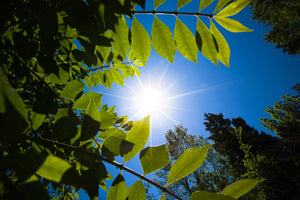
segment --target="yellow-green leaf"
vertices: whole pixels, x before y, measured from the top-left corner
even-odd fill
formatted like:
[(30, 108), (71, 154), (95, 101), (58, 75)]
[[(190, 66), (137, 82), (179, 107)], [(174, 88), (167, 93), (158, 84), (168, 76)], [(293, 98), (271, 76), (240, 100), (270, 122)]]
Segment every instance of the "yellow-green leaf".
[(173, 38), (173, 35), (169, 27), (167, 26), (156, 17), (155, 17), (152, 28), (152, 32), (151, 33), (152, 37), (152, 41), (153, 47), (159, 55), (165, 58), (171, 62), (172, 64), (173, 62), (176, 51), (176, 47), (175, 42)]
[(198, 18), (197, 22), (196, 35), (196, 39), (198, 47), (204, 56), (206, 57), (217, 65), (218, 65), (217, 54), (217, 48), (214, 41), (212, 34), (210, 31), (202, 21)]
[(107, 200), (125, 200), (127, 198), (128, 194), (127, 187), (124, 179), (122, 175), (120, 173), (115, 179), (112, 184), (107, 194)]
[(224, 37), (215, 26), (211, 20), (210, 27), (210, 29), (217, 43), (218, 47), (218, 54), (217, 56), (220, 62), (222, 62), (225, 66), (230, 67), (229, 63), (230, 55), (230, 49), (228, 44), (225, 38)]
[(214, 0), (200, 0), (200, 7), (199, 12), (211, 4)]
[(178, 0), (178, 3), (177, 10), (182, 7), (188, 3), (192, 1), (193, 0)]
[(198, 191), (194, 192), (191, 196), (190, 200), (233, 200), (235, 199), (231, 197), (226, 195), (215, 193), (207, 191)]
[(252, 0), (237, 0), (235, 1), (226, 7), (218, 13), (217, 12), (216, 16), (221, 17), (227, 17), (232, 16), (238, 13), (239, 12), (248, 5), (251, 1)]
[(148, 147), (142, 150), (140, 154), (140, 160), (144, 174), (145, 175), (160, 169), (165, 166), (169, 163), (169, 158), (168, 153), (166, 147), (166, 145), (160, 145), (162, 146), (152, 147)]
[(74, 99), (75, 99), (78, 94), (83, 91), (84, 87), (85, 87), (83, 83), (77, 80), (73, 80), (69, 82), (68, 82), (64, 89), (63, 90), (61, 95), (63, 98)]
[(116, 22), (115, 28), (115, 31), (112, 31), (111, 34), (112, 40), (113, 38), (112, 47), (124, 58), (122, 59), (126, 59), (128, 50), (129, 50), (130, 46), (128, 38), (129, 32), (129, 28), (126, 23), (124, 16), (120, 17), (117, 24)]
[(228, 3), (232, 1), (233, 0), (219, 0), (217, 5), (213, 13), (214, 13), (218, 11), (228, 4)]
[(123, 87), (124, 87), (124, 79), (122, 75), (118, 69), (111, 68), (109, 71), (111, 74), (113, 81), (115, 82)]
[(177, 46), (178, 51), (185, 57), (190, 60), (196, 63), (197, 63), (198, 48), (196, 42), (196, 41), (194, 34), (188, 29), (188, 27), (177, 18), (176, 20), (175, 29), (174, 33), (175, 39)]
[(261, 180), (255, 179), (242, 179), (232, 184), (225, 187), (221, 193), (225, 195), (231, 196), (232, 197), (236, 199), (247, 193), (253, 189)]
[(150, 55), (151, 51), (151, 41), (150, 37), (148, 33), (141, 23), (135, 18), (134, 19), (132, 23), (131, 34), (132, 35), (131, 48), (132, 54), (138, 59), (145, 65), (146, 65), (146, 61), (147, 61)]
[(206, 145), (201, 147), (193, 148), (187, 150), (175, 161), (171, 167), (167, 180), (167, 186), (176, 181), (188, 175), (198, 169), (202, 164), (206, 157), (208, 150), (210, 147), (210, 145)]
[(134, 144), (132, 151), (131, 151), (127, 154), (124, 157), (124, 162), (126, 162), (132, 158), (142, 150), (146, 144), (148, 140), (150, 132), (150, 115), (148, 115), (148, 116), (141, 120), (133, 123), (133, 127), (131, 129), (127, 134), (126, 140)]
[(146, 198), (146, 194), (144, 186), (141, 180), (136, 182), (128, 188), (128, 194), (129, 200), (145, 200)]
[(214, 17), (215, 20), (223, 27), (229, 31), (234, 32), (249, 32), (253, 31), (253, 30), (246, 27), (239, 22), (235, 20), (229, 18), (219, 17)]
[(47, 157), (43, 163), (40, 167), (35, 173), (49, 180), (59, 183), (64, 173), (70, 168), (71, 168), (71, 165), (67, 162), (66, 161), (51, 154), (47, 156)]
[(165, 2), (167, 0), (154, 0), (154, 5), (155, 9)]
[(101, 94), (94, 92), (86, 92), (86, 93), (82, 95), (79, 99), (77, 99), (73, 107), (76, 109), (86, 110), (87, 109), (91, 99), (93, 99), (95, 103), (97, 108), (99, 108), (101, 106), (102, 102), (102, 98), (103, 94)]

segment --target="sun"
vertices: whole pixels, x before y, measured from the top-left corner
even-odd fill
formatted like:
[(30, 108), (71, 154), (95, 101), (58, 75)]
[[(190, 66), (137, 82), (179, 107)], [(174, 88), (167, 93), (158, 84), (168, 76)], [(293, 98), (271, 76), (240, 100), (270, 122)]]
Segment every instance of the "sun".
[(134, 97), (136, 105), (136, 109), (138, 113), (139, 111), (141, 115), (145, 115), (149, 114), (152, 115), (156, 115), (160, 112), (162, 112), (164, 107), (166, 107), (166, 105), (164, 105), (164, 98), (162, 92), (158, 89), (154, 87), (148, 85), (143, 87), (142, 88), (140, 92), (136, 94), (136, 97)]

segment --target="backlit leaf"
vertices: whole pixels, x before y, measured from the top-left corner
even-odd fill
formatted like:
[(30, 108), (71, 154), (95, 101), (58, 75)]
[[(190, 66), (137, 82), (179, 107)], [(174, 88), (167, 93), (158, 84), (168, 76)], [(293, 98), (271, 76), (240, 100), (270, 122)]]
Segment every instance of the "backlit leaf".
[(103, 94), (101, 94), (94, 92), (86, 92), (86, 93), (82, 95), (79, 99), (77, 99), (73, 107), (76, 109), (86, 110), (87, 109), (91, 99), (93, 99), (95, 103), (97, 108), (99, 108), (101, 106), (102, 102), (102, 98)]
[(196, 63), (197, 63), (198, 48), (196, 42), (195, 36), (194, 35), (185, 24), (180, 21), (178, 17), (176, 20), (176, 21), (174, 33), (175, 39), (177, 46), (178, 51), (185, 57), (190, 60)]
[(218, 46), (218, 56), (217, 56), (220, 62), (221, 62), (228, 67), (230, 67), (229, 63), (230, 55), (230, 49), (228, 44), (225, 38), (224, 37), (215, 26), (211, 20), (210, 27), (210, 29), (212, 33), (213, 34)]
[(232, 197), (236, 199), (238, 199), (238, 198), (252, 190), (261, 180), (253, 179), (241, 179), (234, 183), (225, 187), (221, 193), (225, 195), (231, 196)]
[(238, 13), (239, 12), (248, 5), (251, 1), (252, 0), (237, 0), (235, 1), (226, 7), (218, 13), (217, 12), (216, 16), (221, 17), (227, 17), (232, 16)]
[(127, 57), (127, 53), (130, 47), (129, 41), (128, 38), (129, 32), (129, 28), (126, 23), (124, 16), (122, 16), (118, 21), (118, 22), (115, 26), (115, 32), (113, 31), (111, 32), (112, 40), (113, 38), (112, 46), (124, 59)]
[(112, 156), (117, 156), (121, 155), (122, 157), (125, 153), (126, 154), (131, 151), (134, 145), (134, 144), (131, 143), (123, 139), (126, 137), (126, 134), (124, 138), (112, 135), (105, 139), (103, 143), (102, 150), (103, 154), (107, 156), (107, 155)]
[(165, 2), (167, 0), (154, 0), (154, 5), (155, 9)]
[(152, 147), (148, 147), (142, 150), (140, 154), (140, 160), (144, 174), (145, 175), (162, 168), (162, 167), (166, 166), (169, 162), (169, 156), (166, 147), (166, 145), (162, 145), (160, 146)]
[(150, 115), (148, 115), (148, 116), (141, 120), (133, 123), (133, 127), (131, 129), (127, 134), (126, 140), (134, 144), (132, 151), (131, 151), (127, 154), (124, 157), (124, 162), (126, 162), (132, 158), (142, 150), (146, 144), (148, 140), (150, 132)]
[(214, 0), (200, 0), (200, 7), (199, 11), (203, 10), (205, 8), (211, 4)]
[(83, 90), (85, 86), (83, 83), (77, 80), (73, 80), (69, 82), (68, 82), (64, 89), (63, 90), (61, 96), (64, 98), (73, 99), (71, 100), (75, 99), (78, 94), (83, 91)]
[(47, 157), (43, 163), (40, 167), (35, 173), (49, 180), (59, 183), (63, 175), (71, 166), (69, 163), (51, 154), (47, 156)]
[(107, 194), (107, 200), (125, 200), (127, 198), (128, 194), (127, 187), (124, 179), (122, 175), (120, 173), (115, 179), (112, 184)]
[(176, 181), (188, 175), (198, 169), (201, 165), (205, 159), (209, 148), (210, 148), (210, 145), (206, 145), (201, 147), (193, 148), (187, 150), (175, 161), (171, 167), (167, 180), (167, 186)]
[(141, 181), (137, 181), (128, 188), (128, 192), (129, 200), (144, 200), (146, 199), (146, 195), (144, 186), (142, 181), (140, 180)]
[(199, 50), (203, 53), (202, 54), (217, 65), (218, 65), (217, 56), (217, 49), (211, 32), (210, 31), (202, 21), (198, 18), (197, 22), (196, 35), (196, 39)]
[(146, 61), (147, 61), (150, 55), (151, 51), (151, 41), (150, 37), (148, 33), (141, 23), (135, 18), (134, 19), (132, 23), (131, 34), (132, 35), (131, 42), (131, 50), (133, 55), (138, 59), (145, 65), (146, 65)]
[(154, 20), (151, 33), (152, 37), (152, 41), (153, 47), (159, 55), (165, 58), (171, 62), (172, 64), (173, 62), (176, 51), (176, 47), (175, 42), (173, 38), (173, 35), (169, 27), (167, 26), (156, 17), (155, 16)]
[(214, 13), (218, 11), (228, 4), (228, 3), (232, 1), (233, 0), (219, 0), (217, 5), (214, 11), (212, 12)]
[(192, 1), (193, 0), (178, 0), (177, 10), (182, 7), (188, 3)]
[(215, 20), (223, 27), (229, 31), (234, 32), (249, 32), (253, 31), (253, 30), (246, 27), (239, 22), (235, 20), (228, 18), (218, 17), (214, 17)]
[(163, 195), (158, 199), (161, 200), (165, 200), (165, 194), (163, 192)]
[(122, 75), (118, 69), (111, 68), (109, 71), (110, 71), (112, 77), (114, 82), (115, 82), (123, 87), (124, 87), (124, 79)]
[(231, 197), (226, 195), (215, 193), (207, 191), (197, 191), (195, 192), (191, 195), (191, 196), (190, 200), (200, 200), (198, 199), (205, 200), (233, 200), (235, 199)]
[(37, 130), (42, 124), (46, 116), (45, 114), (35, 113), (37, 112), (32, 111), (31, 114), (30, 119), (31, 117), (32, 128), (33, 130)]

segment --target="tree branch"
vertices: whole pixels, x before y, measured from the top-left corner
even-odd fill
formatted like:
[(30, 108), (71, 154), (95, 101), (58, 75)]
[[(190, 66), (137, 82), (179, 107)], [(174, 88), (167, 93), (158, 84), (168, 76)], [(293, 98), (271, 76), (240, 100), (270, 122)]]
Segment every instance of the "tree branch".
[(54, 146), (56, 146), (68, 149), (74, 151), (80, 152), (90, 156), (108, 163), (128, 172), (134, 175), (143, 180), (144, 180), (158, 188), (164, 192), (169, 194), (177, 199), (182, 200), (184, 200), (182, 198), (166, 188), (167, 187), (162, 186), (150, 179), (125, 166), (124, 165), (113, 161), (99, 155), (86, 151), (83, 149), (70, 145), (62, 143), (48, 139), (44, 138), (39, 138), (34, 136), (28, 135), (22, 135), (23, 138), (27, 140), (38, 142), (44, 142), (52, 144)]
[(170, 15), (175, 15), (175, 16), (179, 15), (183, 15), (198, 16), (202, 16), (212, 18), (213, 16), (213, 14), (205, 14), (198, 12), (197, 13), (193, 12), (192, 13), (188, 12), (184, 12), (172, 11), (174, 12), (166, 11), (158, 11), (152, 10), (154, 11), (132, 11), (133, 16), (135, 14), (151, 14), (156, 15), (154, 14)]

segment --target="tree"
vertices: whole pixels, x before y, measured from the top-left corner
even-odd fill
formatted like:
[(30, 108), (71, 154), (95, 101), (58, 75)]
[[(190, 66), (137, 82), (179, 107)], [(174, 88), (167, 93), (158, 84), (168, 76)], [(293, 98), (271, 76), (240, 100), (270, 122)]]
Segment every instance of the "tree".
[(262, 24), (272, 29), (265, 35), (265, 41), (276, 45), (276, 48), (282, 48), (284, 53), (285, 52), (291, 55), (295, 55), (300, 54), (300, 15), (299, 13), (300, 9), (300, 5), (299, 1), (295, 0), (252, 0), (250, 5), (251, 5), (253, 17), (251, 18)]
[(289, 148), (287, 143), (279, 138), (267, 134), (263, 132), (260, 133), (253, 128), (247, 125), (242, 118), (224, 119), (222, 114), (217, 115), (211, 114), (205, 114), (207, 122), (205, 122), (206, 128), (211, 134), (210, 138), (214, 141), (213, 147), (215, 147), (216, 151), (222, 155), (228, 157), (230, 167), (235, 178), (240, 178), (244, 177), (253, 178), (263, 178), (264, 182), (258, 186), (255, 190), (247, 194), (244, 198), (247, 199), (256, 199), (259, 197), (263, 199), (292, 199), (299, 194), (298, 190), (299, 178), (299, 157), (295, 148)]
[[(232, 177), (229, 172), (229, 167), (226, 159), (211, 148), (210, 148), (204, 161), (200, 168), (196, 170), (191, 174), (187, 176), (176, 182), (168, 187), (172, 191), (181, 195), (183, 199), (188, 199), (192, 193), (198, 190), (205, 190), (215, 192), (221, 192), (227, 185), (232, 183), (233, 181)], [(155, 180), (159, 181), (162, 184), (166, 183), (168, 175), (170, 171), (170, 167), (187, 149), (199, 147), (204, 147), (210, 144), (208, 141), (201, 136), (197, 136), (188, 134), (187, 129), (181, 125), (177, 125), (174, 130), (170, 130), (165, 134), (167, 147), (168, 152), (170, 157), (170, 164), (155, 173)], [(172, 199), (172, 196), (168, 195), (165, 199)]]
[[(119, 117), (113, 108), (102, 104), (101, 99), (103, 95), (84, 89), (102, 85), (109, 89), (113, 83), (124, 85), (124, 79), (139, 74), (138, 67), (145, 65), (150, 54), (152, 46), (163, 57), (172, 62), (176, 49), (186, 58), (196, 62), (199, 48), (204, 55), (217, 64), (218, 60), (228, 66), (230, 53), (227, 42), (214, 25), (213, 19), (230, 30), (239, 32), (251, 30), (228, 18), (243, 9), (250, 1), (238, 0), (228, 5), (228, 1), (219, 1), (215, 10), (220, 12), (211, 14), (174, 12), (145, 11), (135, 10), (136, 4), (145, 9), (145, 0), (16, 0), (14, 1), (1, 1), (0, 58), (1, 62), (0, 75), (0, 197), (6, 199), (47, 199), (57, 197), (64, 199), (75, 199), (78, 189), (84, 189), (91, 199), (97, 199), (99, 187), (107, 193), (107, 199), (135, 199), (136, 195), (144, 198), (144, 192), (141, 180), (147, 181), (166, 193), (180, 199), (177, 195), (123, 165), (129, 160), (139, 153), (144, 175), (162, 168), (168, 161), (168, 155), (164, 146), (144, 148), (149, 137), (150, 115), (137, 122), (127, 121), (127, 116)], [(198, 164), (191, 166), (174, 164), (168, 177), (168, 185), (189, 174), (202, 164), (201, 159), (194, 156), (200, 149), (193, 149), (183, 154), (178, 160), (184, 161), (192, 158)], [(179, 20), (178, 15), (189, 15), (198, 17), (196, 36)], [(135, 16), (144, 13), (154, 15), (151, 37)], [(160, 14), (175, 15), (176, 23), (174, 33), (156, 17)], [(141, 179), (127, 189), (122, 173), (123, 169)], [(111, 177), (104, 162), (120, 168), (120, 174), (116, 177)], [(232, 195), (233, 186), (229, 186), (223, 194), (208, 193), (214, 196)], [(199, 17), (206, 17), (211, 19), (210, 31), (202, 22)], [(258, 180), (245, 180), (254, 183), (242, 193), (235, 193), (234, 197), (240, 196), (255, 186)], [(105, 180), (115, 179), (108, 191)], [(201, 9), (209, 5), (212, 1), (204, 1), (199, 5)], [(191, 1), (179, 0), (178, 9)], [(114, 160), (118, 155), (124, 159), (122, 165)], [(155, 9), (165, 1), (154, 0)], [(197, 191), (192, 198), (196, 199), (204, 194)], [(128, 27), (125, 17), (132, 21), (132, 26)], [(242, 188), (242, 183), (236, 183)]]

